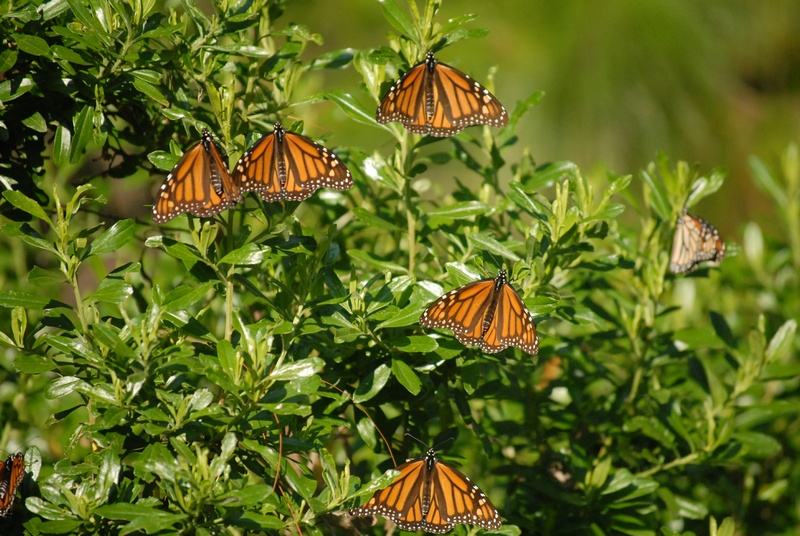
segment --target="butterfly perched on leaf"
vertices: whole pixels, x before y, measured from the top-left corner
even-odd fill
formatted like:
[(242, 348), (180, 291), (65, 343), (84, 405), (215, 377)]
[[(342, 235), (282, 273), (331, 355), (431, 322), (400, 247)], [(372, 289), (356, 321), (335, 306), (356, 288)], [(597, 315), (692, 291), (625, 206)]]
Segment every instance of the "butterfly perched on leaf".
[(183, 213), (189, 213), (201, 217), (210, 217), (234, 206), (242, 200), (239, 188), (233, 181), (219, 149), (208, 130), (203, 129), (200, 142), (187, 151), (180, 159), (159, 189), (153, 208), (153, 220), (160, 225)]
[(25, 463), (22, 454), (19, 453), (14, 455), (10, 455), (5, 462), (0, 461), (0, 517), (5, 516), (10, 510), (13, 505), (17, 489), (24, 475), (24, 471)]
[(420, 324), (425, 327), (451, 329), (459, 341), (470, 346), (479, 346), (484, 352), (491, 353), (499, 352), (510, 346), (515, 346), (530, 354), (536, 354), (538, 350), (538, 337), (533, 318), (517, 293), (508, 283), (506, 269), (501, 269), (495, 279), (483, 279), (452, 290), (432, 303), (423, 313), (420, 318)]
[(498, 530), (502, 524), (499, 513), (482, 490), (461, 472), (440, 460), (433, 449), (429, 449), (424, 456), (408, 461), (396, 468), (401, 474), (390, 486), (376, 492), (363, 506), (351, 509), (351, 515), (362, 516), (379, 514), (392, 520), (400, 529), (409, 531), (422, 530), (433, 533), (444, 533), (450, 531), (457, 524), (474, 524), (488, 530)]
[(723, 259), (725, 254), (725, 247), (717, 230), (710, 223), (703, 219), (689, 214), (685, 206), (678, 219), (670, 259), (670, 272), (677, 274), (692, 272), (701, 262), (710, 261), (717, 263)]
[(379, 123), (400, 122), (412, 133), (427, 134), (439, 137), (452, 136), (467, 127), (480, 124), (485, 124), (497, 127), (505, 126), (508, 122), (508, 115), (504, 107), (495, 96), (479, 83), (464, 73), (435, 59), (433, 52), (428, 52), (425, 60), (411, 68), (395, 83), (381, 101), (375, 117)]
[(242, 192), (256, 191), (265, 201), (296, 200), (304, 200), (313, 194), (317, 189), (325, 187), (341, 190), (349, 189), (353, 184), (351, 173), (338, 157), (326, 148), (304, 136), (283, 129), (281, 122), (276, 122), (272, 133), (265, 135), (246, 151), (235, 167), (233, 177)]

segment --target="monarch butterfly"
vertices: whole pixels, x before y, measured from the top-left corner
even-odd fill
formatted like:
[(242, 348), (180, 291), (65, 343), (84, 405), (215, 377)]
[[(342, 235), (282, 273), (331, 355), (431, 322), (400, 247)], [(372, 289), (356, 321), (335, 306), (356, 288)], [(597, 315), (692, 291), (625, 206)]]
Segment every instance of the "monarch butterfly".
[(243, 155), (235, 167), (234, 180), (243, 192), (256, 191), (265, 201), (292, 200), (305, 200), (321, 187), (329, 187), (341, 190), (349, 189), (353, 184), (351, 173), (335, 154), (306, 137), (283, 129), (281, 123), (276, 122), (273, 132), (262, 137)]
[(201, 141), (183, 155), (162, 184), (153, 207), (153, 218), (156, 223), (163, 223), (182, 213), (190, 213), (202, 217), (211, 217), (241, 201), (241, 195), (238, 187), (232, 180), (218, 148), (208, 130), (203, 129)]
[(15, 455), (9, 455), (5, 462), (0, 461), (0, 517), (4, 516), (8, 513), (12, 506), (14, 501), (17, 488), (21, 481), (24, 475), (24, 468), (25, 464), (22, 454), (19, 453)]
[(498, 512), (480, 488), (458, 470), (440, 460), (433, 449), (429, 449), (424, 456), (408, 461), (396, 468), (401, 474), (390, 486), (376, 492), (363, 506), (351, 509), (351, 515), (360, 516), (379, 514), (394, 521), (400, 529), (409, 531), (422, 530), (433, 533), (449, 532), (456, 524), (474, 524), (488, 530), (500, 529), (502, 523)]
[(423, 313), (420, 318), (420, 324), (425, 327), (451, 329), (459, 341), (469, 346), (480, 346), (483, 351), (489, 353), (496, 353), (510, 346), (515, 346), (530, 354), (536, 354), (538, 350), (538, 337), (532, 315), (527, 309), (518, 294), (508, 283), (506, 269), (501, 269), (495, 279), (483, 279), (466, 285), (449, 292), (432, 303)]
[(670, 272), (677, 274), (687, 273), (694, 270), (700, 262), (707, 261), (719, 262), (723, 259), (725, 252), (725, 246), (720, 237), (718, 232), (710, 223), (703, 219), (689, 214), (685, 206), (678, 219), (670, 259)]
[(442, 137), (452, 136), (466, 127), (479, 124), (486, 124), (497, 127), (507, 125), (508, 115), (502, 104), (483, 86), (464, 73), (435, 59), (433, 53), (429, 51), (424, 61), (414, 66), (399, 79), (382, 99), (375, 118), (380, 124), (397, 121), (403, 123), (410, 132)]

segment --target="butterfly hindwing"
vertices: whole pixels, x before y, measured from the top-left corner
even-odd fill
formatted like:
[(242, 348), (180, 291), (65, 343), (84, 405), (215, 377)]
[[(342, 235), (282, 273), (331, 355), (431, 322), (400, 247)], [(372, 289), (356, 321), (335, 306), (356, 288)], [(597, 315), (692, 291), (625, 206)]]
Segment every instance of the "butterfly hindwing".
[(255, 191), (266, 201), (294, 200), (299, 201), (307, 198), (320, 188), (326, 187), (342, 190), (349, 189), (353, 184), (352, 176), (347, 168), (338, 157), (326, 148), (304, 136), (284, 130), (279, 122), (274, 125), (274, 130), (257, 141), (240, 159), (234, 171), (234, 180), (244, 192)]
[(486, 124), (497, 127), (506, 125), (509, 118), (504, 107), (486, 88), (466, 74), (453, 67), (436, 60), (432, 52), (428, 52), (425, 61), (414, 66), (395, 83), (381, 101), (375, 119), (380, 123), (399, 121), (412, 133), (427, 134), (439, 137), (452, 136), (467, 127), (480, 124)]
[(182, 213), (190, 213), (200, 217), (211, 217), (241, 201), (240, 190), (232, 180), (219, 150), (210, 133), (205, 128), (202, 132), (201, 141), (186, 152), (174, 167), (160, 188), (153, 207), (153, 218), (156, 223), (164, 223)]

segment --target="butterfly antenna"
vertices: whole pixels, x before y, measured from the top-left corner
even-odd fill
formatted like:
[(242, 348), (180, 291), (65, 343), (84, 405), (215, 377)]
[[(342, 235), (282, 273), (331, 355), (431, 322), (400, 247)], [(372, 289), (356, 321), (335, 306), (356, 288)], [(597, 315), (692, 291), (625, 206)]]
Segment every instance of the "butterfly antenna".
[(415, 436), (409, 432), (406, 432), (404, 435), (413, 439), (416, 441), (426, 449), (428, 449), (428, 445), (420, 439)]
[(455, 440), (455, 436), (451, 436), (444, 439), (435, 444), (433, 448), (436, 452), (437, 451), (442, 449), (440, 448), (449, 443), (453, 443)]

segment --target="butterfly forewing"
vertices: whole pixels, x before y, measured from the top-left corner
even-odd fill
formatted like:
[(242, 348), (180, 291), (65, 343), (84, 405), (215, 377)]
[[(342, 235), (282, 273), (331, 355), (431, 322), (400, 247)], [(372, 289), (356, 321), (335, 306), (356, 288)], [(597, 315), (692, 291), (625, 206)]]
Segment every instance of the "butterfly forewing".
[(719, 262), (724, 258), (725, 248), (717, 230), (710, 223), (703, 219), (692, 215), (684, 208), (678, 219), (670, 259), (670, 271), (676, 274), (692, 272), (701, 262), (708, 261)]
[(13, 505), (17, 489), (24, 475), (24, 469), (25, 465), (23, 455), (19, 453), (14, 455), (10, 455), (5, 462), (0, 462), (0, 517), (5, 516), (10, 510)]
[(234, 181), (238, 183), (243, 191), (256, 191), (265, 201), (294, 200), (304, 200), (313, 194), (317, 189), (325, 187), (343, 190), (349, 189), (353, 184), (352, 176), (340, 159), (326, 148), (304, 136), (283, 130), (281, 123), (276, 123), (273, 132), (264, 136), (244, 154), (235, 168)]
[(376, 114), (377, 121), (381, 123), (396, 121), (401, 122), (410, 132), (441, 137), (451, 136), (469, 126), (483, 124), (499, 127), (507, 124), (508, 116), (504, 107), (487, 89), (464, 73), (450, 66), (437, 61), (432, 52), (428, 52), (426, 60), (414, 66), (396, 82), (382, 100)]
[(160, 188), (153, 209), (153, 218), (156, 223), (163, 223), (182, 213), (190, 213), (200, 217), (211, 217), (226, 209), (231, 208), (242, 199), (239, 189), (233, 182), (216, 144), (208, 131), (203, 129), (201, 142), (190, 149), (181, 157)]

